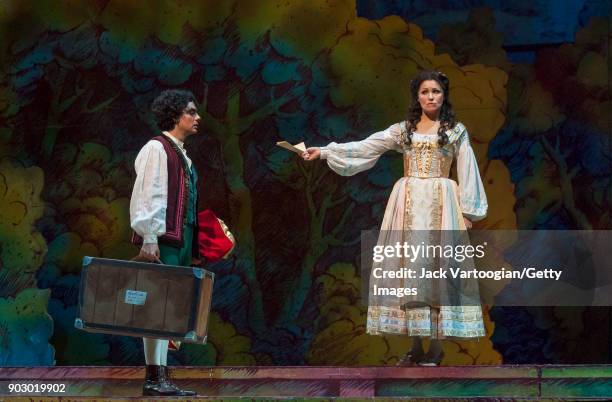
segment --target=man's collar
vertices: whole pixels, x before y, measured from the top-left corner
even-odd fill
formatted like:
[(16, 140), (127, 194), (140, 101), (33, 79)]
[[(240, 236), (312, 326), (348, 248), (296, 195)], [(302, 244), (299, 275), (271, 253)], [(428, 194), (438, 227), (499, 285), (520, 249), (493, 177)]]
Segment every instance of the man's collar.
[(166, 136), (168, 137), (176, 144), (182, 149), (184, 149), (184, 142), (171, 135), (169, 132), (165, 131), (161, 132)]

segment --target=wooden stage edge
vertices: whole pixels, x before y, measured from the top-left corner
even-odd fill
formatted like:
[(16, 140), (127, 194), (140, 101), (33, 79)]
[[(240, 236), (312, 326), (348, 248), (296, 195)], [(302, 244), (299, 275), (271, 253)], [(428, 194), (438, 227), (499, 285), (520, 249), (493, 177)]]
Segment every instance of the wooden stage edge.
[[(189, 367), (184, 366), (172, 368), (172, 380), (183, 387), (196, 390), (201, 397), (191, 399), (229, 400), (246, 397), (251, 399), (288, 398), (310, 399), (315, 398), (363, 398), (380, 397), (417, 400), (423, 398), (456, 398), (460, 400), (489, 399), (528, 400), (612, 400), (612, 365), (504, 365), (500, 366), (454, 366), (432, 367), (315, 367), (311, 366)], [(52, 367), (0, 367), (0, 401), (94, 400), (99, 401), (140, 400), (142, 383), (144, 376), (144, 367), (129, 367), (56, 366)], [(50, 392), (49, 385), (55, 385)]]

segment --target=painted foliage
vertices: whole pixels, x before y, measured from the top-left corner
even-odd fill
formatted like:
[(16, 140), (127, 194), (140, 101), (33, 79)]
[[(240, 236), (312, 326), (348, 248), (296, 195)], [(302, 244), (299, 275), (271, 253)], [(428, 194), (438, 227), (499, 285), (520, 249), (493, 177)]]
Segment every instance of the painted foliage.
[[(401, 158), (390, 155), (382, 158), (374, 169), (351, 178), (337, 177), (322, 163), (306, 164), (274, 145), (279, 139), (317, 145), (358, 139), (403, 119), (408, 102), (407, 79), (423, 68), (444, 71), (451, 79), (451, 96), (459, 119), (468, 127), (493, 209), (480, 228), (513, 228), (527, 216), (522, 202), (534, 202), (524, 196), (531, 173), (517, 174), (512, 155), (499, 153), (525, 141), (535, 141), (532, 133), (512, 142), (506, 113), (513, 113), (514, 72), (504, 63), (478, 62), (457, 64), (453, 48), (442, 52), (415, 26), (394, 15), (377, 21), (356, 17), (355, 1), (265, 2), (161, 1), (142, 3), (109, 0), (83, 3), (42, 1), (35, 6), (11, 0), (0, 6), (0, 140), (5, 193), (3, 209), (24, 217), (17, 222), (1, 220), (0, 237), (16, 244), (2, 249), (2, 302), (17, 304), (24, 291), (48, 301), (47, 308), (32, 313), (41, 350), (35, 358), (29, 355), (4, 359), (14, 364), (142, 364), (143, 358), (140, 339), (88, 334), (73, 328), (82, 255), (129, 258), (138, 252), (130, 243), (128, 207), (134, 175), (133, 161), (140, 147), (157, 131), (149, 111), (150, 102), (164, 88), (185, 88), (195, 93), (203, 119), (201, 133), (186, 144), (200, 176), (201, 209), (211, 207), (227, 222), (239, 243), (231, 259), (208, 267), (216, 273), (209, 346), (188, 346), (170, 357), (173, 364), (302, 364), (391, 365), (407, 350), (408, 340), (396, 337), (373, 337), (365, 334), (365, 311), (358, 268), (360, 230), (378, 227), (393, 182), (401, 175)], [(445, 346), (447, 364), (501, 363), (502, 357), (490, 338), (498, 327), (513, 324), (491, 320), (486, 313), (487, 339), (478, 343), (452, 342)], [(15, 338), (26, 321), (16, 315), (3, 315), (3, 346), (24, 348)], [(589, 77), (595, 61), (582, 67)], [(499, 144), (506, 137), (512, 146)]]

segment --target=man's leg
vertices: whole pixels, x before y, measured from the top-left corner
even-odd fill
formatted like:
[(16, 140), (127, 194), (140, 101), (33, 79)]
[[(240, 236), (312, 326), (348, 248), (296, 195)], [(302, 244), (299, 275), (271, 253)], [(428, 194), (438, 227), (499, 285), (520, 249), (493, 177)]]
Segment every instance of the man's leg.
[(144, 351), (146, 364), (146, 371), (145, 382), (143, 386), (143, 396), (171, 396), (175, 394), (175, 391), (164, 383), (164, 376), (165, 374), (160, 357), (162, 349), (167, 346), (163, 340), (147, 338), (143, 338)]
[[(160, 260), (166, 265), (172, 265), (176, 266), (180, 265), (181, 259), (181, 254), (182, 249), (177, 249), (179, 248), (164, 245), (160, 245)], [(160, 365), (165, 366), (167, 362), (168, 344), (168, 340), (159, 340), (162, 345), (158, 350), (158, 354), (157, 358)]]
[[(192, 255), (192, 246), (193, 232), (192, 228), (184, 228), (184, 246), (180, 249), (173, 247), (162, 245), (160, 245), (160, 258), (163, 263), (167, 265), (184, 266), (190, 266)], [(159, 340), (164, 345), (159, 349), (159, 353), (158, 357), (163, 375), (163, 380), (166, 386), (174, 391), (174, 396), (195, 396), (196, 392), (188, 390), (183, 390), (171, 382), (169, 379), (167, 364), (168, 344), (168, 340)]]
[[(165, 385), (165, 371), (163, 366), (167, 353), (167, 341), (161, 339), (143, 338), (144, 351), (146, 366), (146, 374), (145, 383), (143, 387), (143, 395), (150, 396), (175, 395), (175, 390)], [(178, 248), (174, 253), (171, 247), (160, 246), (160, 250), (161, 260), (167, 264), (172, 264), (178, 260)]]

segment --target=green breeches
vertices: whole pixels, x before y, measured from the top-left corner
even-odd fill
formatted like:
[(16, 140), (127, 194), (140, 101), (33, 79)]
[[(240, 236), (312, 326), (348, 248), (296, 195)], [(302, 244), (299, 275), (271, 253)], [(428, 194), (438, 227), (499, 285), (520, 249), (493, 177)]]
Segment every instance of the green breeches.
[(167, 245), (159, 244), (160, 254), (160, 258), (163, 263), (167, 265), (183, 266), (190, 267), (192, 260), (193, 228), (193, 225), (185, 225), (183, 228), (183, 245), (181, 249)]

